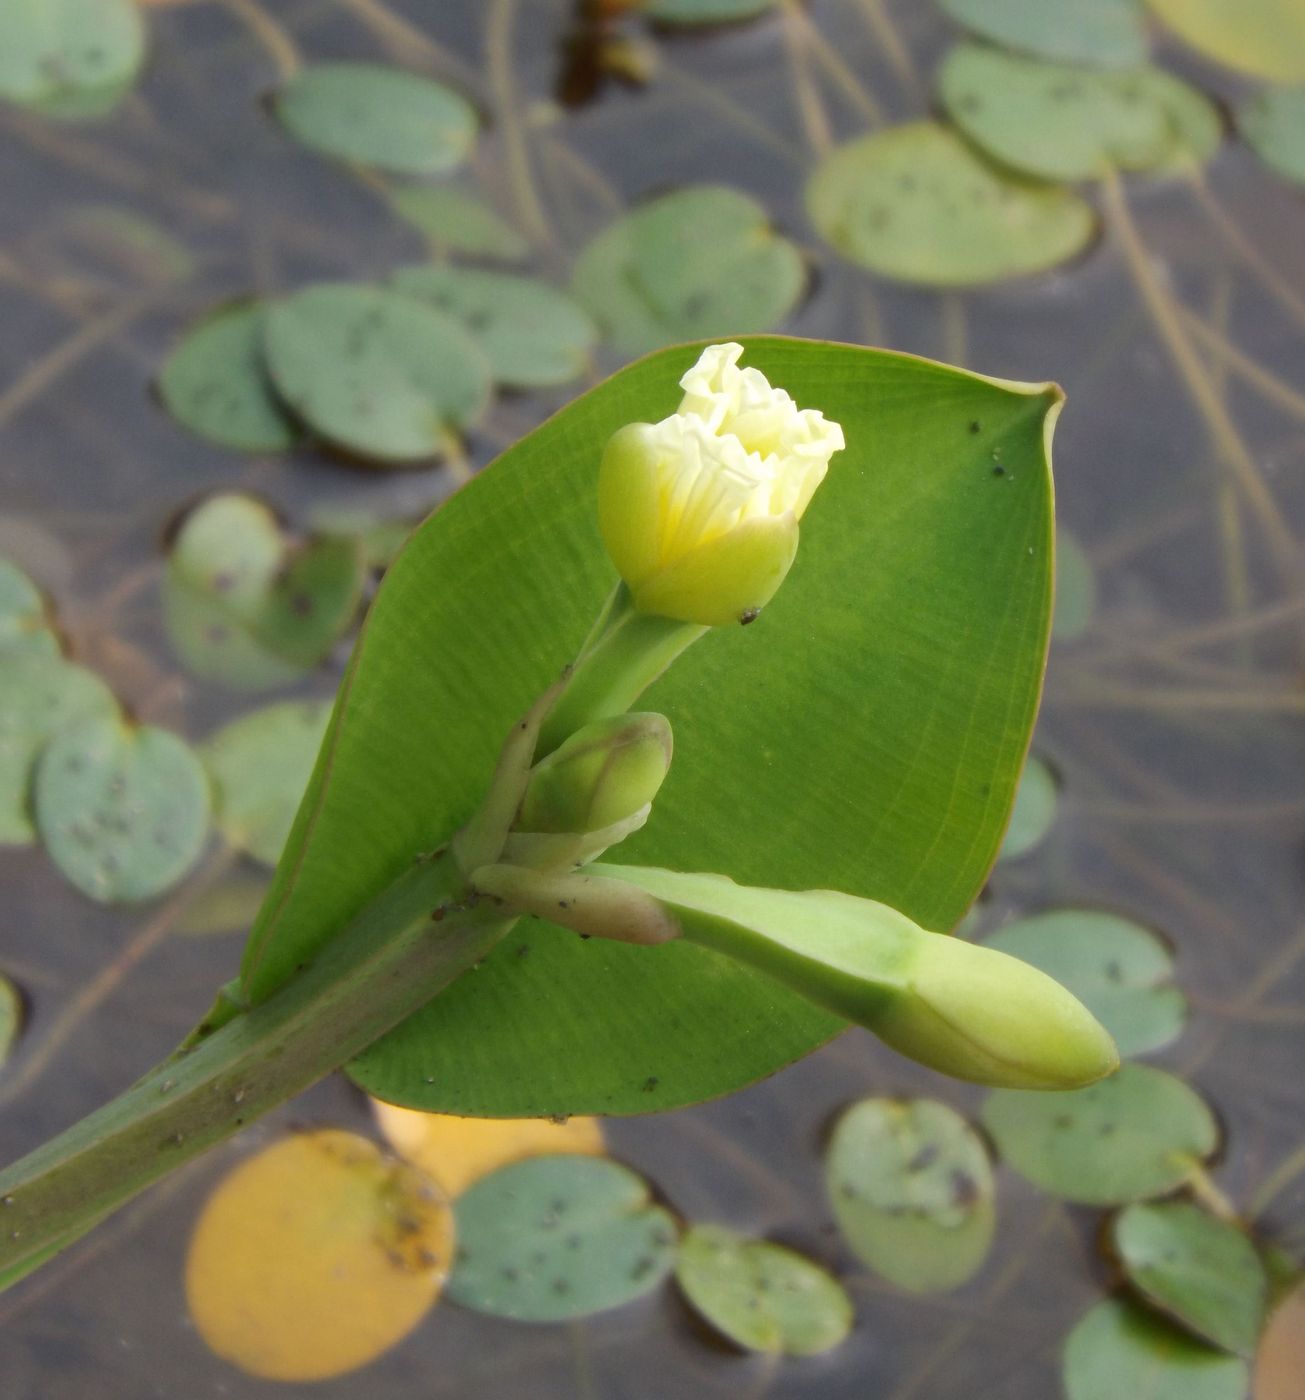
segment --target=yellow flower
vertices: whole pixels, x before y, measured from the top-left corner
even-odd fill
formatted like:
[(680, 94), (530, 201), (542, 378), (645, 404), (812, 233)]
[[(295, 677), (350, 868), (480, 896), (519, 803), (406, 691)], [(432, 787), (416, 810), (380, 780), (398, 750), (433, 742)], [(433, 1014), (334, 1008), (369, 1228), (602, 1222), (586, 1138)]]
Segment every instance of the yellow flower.
[(730, 343), (708, 347), (679, 383), (685, 391), (678, 412), (656, 424), (632, 423), (615, 433), (604, 452), (599, 481), (599, 522), (604, 542), (639, 611), (708, 626), (749, 620), (775, 593), (791, 566), (798, 544), (798, 523), (826, 472), (831, 455), (845, 446), (841, 427), (813, 409), (799, 409), (787, 391), (773, 387), (757, 369), (738, 367), (742, 346)]

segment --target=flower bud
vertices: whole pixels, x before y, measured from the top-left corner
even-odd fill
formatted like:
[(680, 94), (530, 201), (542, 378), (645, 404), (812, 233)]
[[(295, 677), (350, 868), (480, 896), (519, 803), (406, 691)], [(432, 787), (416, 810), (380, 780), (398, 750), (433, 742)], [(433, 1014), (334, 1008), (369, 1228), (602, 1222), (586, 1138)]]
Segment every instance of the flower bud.
[(995, 1086), (1031, 1089), (1069, 1089), (1090, 1083), (1114, 1071), (1120, 1061), (1112, 1038), (1081, 1002), (1051, 977), (1021, 960), (995, 950), (955, 938), (921, 931), (911, 966), (907, 993), (892, 1000), (869, 1027), (897, 1051), (952, 1076)]
[(660, 714), (638, 713), (610, 717), (584, 726), (534, 767), (513, 829), (536, 833), (590, 833), (622, 822), (652, 802), (666, 775), (673, 754), (670, 723)]
[(814, 1003), (867, 1027), (897, 1051), (954, 1077), (1000, 1087), (1066, 1089), (1093, 1082), (1116, 1069), (1119, 1057), (1108, 1033), (1070, 992), (1033, 966), (992, 949), (926, 931), (891, 907), (831, 890), (795, 892), (744, 887), (722, 876), (677, 873), (653, 868), (594, 865), (589, 880), (627, 883), (653, 896), (678, 923), (683, 937), (763, 972)]
[(844, 446), (843, 430), (814, 409), (799, 409), (784, 389), (773, 388), (757, 369), (737, 367), (743, 347), (732, 343), (708, 347), (680, 382), (685, 392), (678, 412), (656, 424), (632, 423), (615, 433), (605, 449), (599, 475), (599, 524), (606, 547), (639, 611), (710, 627), (750, 619), (774, 595), (790, 568), (797, 549), (799, 521), (826, 472), (830, 457)]

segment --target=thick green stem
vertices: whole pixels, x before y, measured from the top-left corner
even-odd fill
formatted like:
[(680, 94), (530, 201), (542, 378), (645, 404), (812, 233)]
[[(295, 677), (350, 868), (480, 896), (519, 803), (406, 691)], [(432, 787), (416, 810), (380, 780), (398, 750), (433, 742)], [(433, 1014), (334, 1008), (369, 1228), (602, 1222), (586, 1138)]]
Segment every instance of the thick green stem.
[(0, 1174), (0, 1288), (18, 1280), (156, 1180), (338, 1068), (415, 1011), (488, 952), (513, 923), (488, 904), (462, 903), (465, 887), (453, 861), (445, 856), (416, 864), (370, 904), (329, 944), (318, 960), (262, 1004), (238, 1016), (154, 1070), (125, 1093)]

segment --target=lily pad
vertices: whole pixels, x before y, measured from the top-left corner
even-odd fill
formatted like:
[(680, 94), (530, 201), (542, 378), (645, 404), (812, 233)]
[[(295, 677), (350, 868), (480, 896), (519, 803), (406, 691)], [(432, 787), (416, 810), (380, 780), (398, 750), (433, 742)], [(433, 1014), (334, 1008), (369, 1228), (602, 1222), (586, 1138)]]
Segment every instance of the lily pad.
[(171, 887), (188, 872), (203, 848), (209, 820), (209, 787), (204, 771), (192, 749), (170, 732), (147, 726), (135, 728), (117, 717), (88, 718), (61, 731), (45, 748), (38, 763), (33, 784), (33, 804), (37, 827), (46, 851), (66, 878), (87, 896), (101, 903), (145, 901)]
[(1083, 635), (1090, 626), (1097, 607), (1097, 587), (1095, 571), (1083, 547), (1075, 535), (1062, 525), (1057, 530), (1056, 585), (1052, 637), (1059, 642), (1072, 641)]
[(31, 110), (44, 117), (66, 121), (89, 121), (107, 116), (125, 99), (135, 86), (136, 76), (134, 72), (129, 76), (104, 86), (57, 90), (28, 104)]
[(94, 673), (60, 658), (29, 651), (5, 654), (0, 669), (0, 844), (28, 844), (35, 839), (35, 829), (29, 813), (29, 794), (34, 766), (41, 749), (59, 730), (84, 718), (116, 715), (119, 706), (111, 693)]
[(740, 1347), (761, 1352), (801, 1356), (825, 1352), (845, 1340), (852, 1324), (853, 1308), (846, 1291), (827, 1271), (799, 1253), (767, 1241), (751, 1239), (721, 1226), (700, 1225), (690, 1228), (682, 1239), (676, 1264), (676, 1281), (691, 1304), (711, 1325)]
[(953, 130), (933, 122), (916, 122), (885, 129), (837, 148), (817, 168), (805, 189), (808, 214), (822, 237), (847, 258), (887, 277), (930, 285), (974, 285), (1047, 270), (1081, 252), (1097, 227), (1091, 208), (1072, 191), (1015, 174), (984, 158)]
[(45, 108), (54, 115), (98, 115), (109, 93), (119, 97), (140, 70), (145, 54), (145, 26), (134, 0), (7, 0), (0, 14), (0, 99)]
[(987, 1098), (982, 1117), (1004, 1160), (1019, 1173), (1054, 1195), (1085, 1204), (1117, 1205), (1156, 1196), (1176, 1188), (1189, 1176), (1192, 1163), (1210, 1156), (1218, 1142), (1218, 1128), (1209, 1107), (1190, 1087), (1169, 1073), (1136, 1064), (1125, 1064), (1116, 1074), (1085, 1089), (1065, 1092), (996, 1090)]
[(743, 193), (723, 186), (703, 186), (684, 189), (649, 200), (604, 230), (582, 250), (574, 269), (572, 291), (622, 352), (636, 354), (682, 340), (726, 337), (771, 329), (779, 325), (800, 300), (807, 277), (796, 247), (776, 232), (762, 207)]
[(51, 628), (44, 598), (34, 583), (14, 565), (0, 556), (0, 655), (9, 655), (16, 652), (35, 653), (47, 656), (58, 656), (60, 652), (59, 642)]
[(988, 945), (1032, 964), (1061, 982), (1087, 1006), (1114, 1038), (1122, 1056), (1138, 1054), (1164, 1047), (1180, 1035), (1186, 1019), (1186, 998), (1171, 982), (1174, 961), (1167, 945), (1151, 931), (1124, 918), (1096, 910), (1071, 908), (1052, 911), (1010, 924), (987, 939)]
[(982, 1141), (968, 1123), (945, 1104), (925, 1099), (906, 1101), (870, 1098), (853, 1106), (838, 1121), (826, 1158), (826, 1184), (834, 1214), (851, 1249), (864, 1263), (900, 1287), (919, 1294), (953, 1289), (974, 1276), (988, 1253), (995, 1226), (994, 1184), (991, 1165)]
[(24, 1016), (23, 998), (17, 987), (6, 977), (0, 976), (0, 1067), (7, 1060), (22, 1027)]
[(232, 722), (210, 738), (199, 751), (214, 788), (215, 824), (229, 843), (271, 867), (278, 861), (312, 770), (331, 709), (330, 701), (291, 701), (268, 706)]
[(369, 1140), (337, 1129), (297, 1134), (260, 1151), (225, 1177), (206, 1203), (191, 1238), (185, 1265), (186, 1300), (197, 1331), (212, 1351), (251, 1375), (282, 1381), (313, 1381), (341, 1375), (375, 1359), (406, 1336), (427, 1313), (440, 1294), (453, 1246), (452, 1212), (422, 1174), (389, 1158)]
[(1059, 798), (1059, 783), (1050, 766), (1036, 755), (1031, 754), (1026, 762), (1005, 836), (998, 859), (1014, 859), (1031, 851), (1043, 840), (1055, 819)]
[(238, 689), (257, 690), (287, 684), (321, 662), (353, 619), (361, 594), (364, 567), (357, 540), (329, 536), (294, 545), (284, 537), (275, 515), (265, 504), (251, 497), (232, 493), (209, 497), (186, 517), (173, 543), (163, 583), (165, 621), (172, 644), (188, 668), (197, 676), (219, 679)]
[(1155, 1305), (1204, 1339), (1231, 1352), (1252, 1356), (1264, 1323), (1269, 1293), (1268, 1278), (1255, 1247), (1240, 1229), (1188, 1202), (1131, 1205), (1116, 1217), (1112, 1229), (1114, 1247), (1132, 1283)]
[[(1104, 176), (1110, 169), (1143, 170), (1159, 168), (1174, 157), (1178, 143), (1197, 157), (1213, 153), (1208, 139), (1194, 147), (1189, 129), (1193, 103), (1206, 101), (1175, 77), (1152, 67), (1120, 73), (1090, 70), (1023, 57), (977, 44), (961, 44), (950, 52), (940, 72), (939, 89), (944, 108), (965, 134), (998, 161), (1027, 174), (1053, 180), (1079, 180)], [(1212, 129), (1217, 146), (1219, 124), (1212, 111), (1205, 128)]]
[(372, 1104), (378, 1127), (397, 1154), (435, 1180), (450, 1198), (458, 1196), (479, 1179), (511, 1163), (543, 1155), (601, 1155), (605, 1149), (600, 1120), (591, 1116), (574, 1116), (561, 1121), (546, 1119), (487, 1119), (428, 1113), (373, 1100)]
[(1066, 1343), (1063, 1371), (1067, 1400), (1120, 1400), (1124, 1397), (1144, 1397), (1148, 1400), (1245, 1400), (1248, 1377), (1245, 1362), (1200, 1343), (1160, 1317), (1124, 1299), (1106, 1299), (1094, 1307), (1077, 1323)]
[(644, 0), (642, 12), (655, 21), (670, 24), (711, 24), (732, 22), (754, 18), (775, 7), (777, 0)]
[(1270, 88), (1256, 95), (1242, 108), (1238, 119), (1242, 134), (1264, 162), (1279, 174), (1298, 183), (1305, 184), (1305, 87), (1290, 88)]
[(1152, 11), (1184, 41), (1215, 62), (1272, 82), (1291, 83), (1305, 81), (1305, 10), (1297, 0), (1147, 0)]
[(598, 332), (586, 312), (568, 295), (534, 278), (445, 266), (401, 268), (391, 279), (392, 288), (458, 320), (484, 351), (495, 381), (512, 387), (527, 388), (566, 383), (584, 372)]
[(462, 164), (471, 152), (478, 124), (474, 109), (462, 96), (432, 79), (403, 70), (374, 64), (341, 62), (317, 65), (301, 70), (282, 88), (275, 100), (275, 112), (286, 129), (306, 146), (338, 159), (401, 174), (419, 175), (442, 174)]
[(364, 459), (390, 464), (423, 462), (442, 454), (453, 431), (476, 422), (488, 404), (491, 374), (483, 353), (457, 320), (390, 290), (347, 284), (325, 284), (306, 289), (270, 307), (265, 322), (264, 345), (267, 366), (279, 397), (312, 429), (329, 442)]
[(1298, 1280), (1296, 1284), (1275, 1306), (1267, 1324), (1255, 1361), (1254, 1370), (1254, 1400), (1297, 1400), (1300, 1378), (1305, 1372), (1305, 1280)]
[(245, 301), (221, 308), (196, 325), (166, 360), (157, 379), (161, 399), (174, 418), (200, 436), (220, 445), (250, 452), (273, 452), (291, 448), (301, 435), (274, 395), (262, 360), (261, 337), (262, 305)]
[(436, 255), (452, 252), (473, 254), (480, 258), (513, 262), (522, 260), (529, 252), (528, 241), (478, 196), (452, 186), (411, 184), (398, 187), (390, 193), (391, 207), (400, 218), (423, 234)]
[(601, 1157), (557, 1155), (534, 1158), (507, 1166), (482, 1179), (458, 1199), (455, 1207), (459, 1245), (448, 1294), (452, 1299), (475, 1310), (525, 1321), (554, 1321), (585, 1316), (627, 1303), (658, 1286), (674, 1266), (677, 1230), (670, 1213), (651, 1203), (646, 1182), (627, 1169)]
[(975, 33), (1008, 48), (1053, 60), (1102, 67), (1129, 67), (1144, 63), (1149, 48), (1141, 0), (939, 0), (940, 7), (953, 19)]

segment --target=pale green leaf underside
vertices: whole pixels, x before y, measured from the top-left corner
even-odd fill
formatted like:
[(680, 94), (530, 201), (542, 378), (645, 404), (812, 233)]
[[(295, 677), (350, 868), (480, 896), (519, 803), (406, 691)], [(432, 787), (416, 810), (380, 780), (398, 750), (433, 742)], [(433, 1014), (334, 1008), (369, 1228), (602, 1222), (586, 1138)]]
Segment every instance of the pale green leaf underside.
[[(795, 570), (758, 623), (706, 637), (640, 703), (668, 714), (676, 733), (676, 760), (650, 825), (619, 852), (623, 861), (719, 871), (753, 885), (838, 888), (895, 904), (929, 929), (951, 928), (981, 885), (1000, 840), (1035, 711), (1049, 619), (1052, 523), (1043, 426), (1056, 394), (1000, 385), (930, 362), (863, 348), (750, 337), (745, 361), (843, 424), (849, 444), (806, 516)], [(387, 881), (471, 816), (504, 733), (575, 651), (615, 579), (597, 537), (593, 487), (602, 443), (622, 423), (670, 413), (696, 346), (651, 355), (583, 396), (508, 452), (421, 528), (391, 568), (366, 625), (323, 752), (244, 965), (247, 990), (265, 997)], [(726, 1093), (802, 1056), (842, 1025), (770, 981), (694, 947), (629, 948), (527, 921), (481, 966), (354, 1064), (355, 1077), (375, 1092), (419, 1106), (486, 1115), (649, 1111)]]

